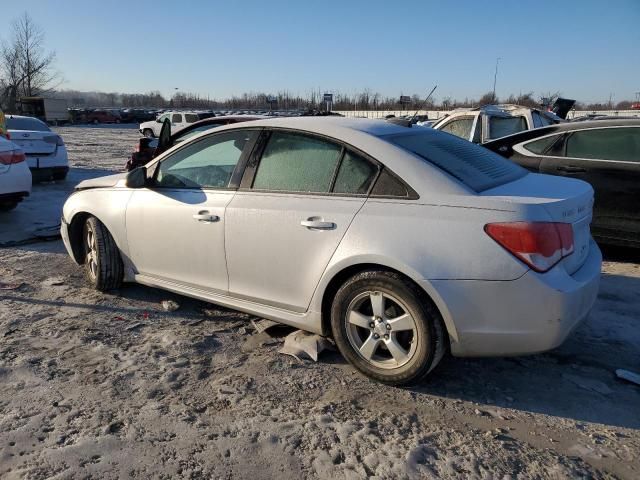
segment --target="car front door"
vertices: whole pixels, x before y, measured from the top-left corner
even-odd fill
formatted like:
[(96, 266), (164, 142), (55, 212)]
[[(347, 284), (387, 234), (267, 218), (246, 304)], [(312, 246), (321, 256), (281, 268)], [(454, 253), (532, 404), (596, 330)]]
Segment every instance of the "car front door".
[(242, 165), (242, 160), (258, 131), (245, 129), (208, 136), (186, 145), (161, 159), (158, 163), (150, 168), (150, 187), (135, 190), (128, 204), (126, 213), (127, 235), (131, 259), (138, 273), (147, 277), (218, 293), (227, 293), (228, 281), (225, 254), (225, 209), (233, 197), (238, 181), (234, 179)]
[(640, 127), (606, 127), (587, 129), (566, 133), (562, 140), (554, 144), (543, 156), (540, 166), (541, 172), (586, 180), (594, 187), (595, 196), (593, 230), (595, 234), (600, 236), (640, 242), (640, 210), (638, 206), (640, 199)]
[(363, 206), (370, 186), (378, 171), (377, 164), (326, 139), (287, 131), (264, 132), (262, 146), (250, 160), (242, 181), (241, 187), (227, 207), (226, 245), (230, 295), (297, 312), (305, 312), (321, 276), (358, 210)]
[(179, 113), (173, 113), (171, 116), (171, 125), (172, 129), (171, 130), (172, 134), (177, 132), (185, 127), (186, 125), (183, 114)]

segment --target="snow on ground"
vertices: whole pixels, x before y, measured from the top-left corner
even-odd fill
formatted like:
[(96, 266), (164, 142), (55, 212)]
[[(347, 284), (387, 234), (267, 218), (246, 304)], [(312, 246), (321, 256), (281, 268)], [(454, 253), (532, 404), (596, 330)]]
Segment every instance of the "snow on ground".
[[(277, 353), (287, 329), (274, 336), (252, 330), (249, 316), (136, 284), (105, 295), (88, 288), (80, 268), (72, 263), (59, 240), (10, 246), (0, 249), (0, 282), (9, 288), (0, 292), (0, 478), (451, 478), (640, 478), (640, 387), (616, 379), (615, 368), (640, 369), (640, 265), (627, 253), (613, 252), (605, 264), (600, 296), (590, 317), (560, 348), (546, 354), (517, 358), (487, 359), (445, 359), (424, 384), (404, 389), (382, 386), (359, 375), (336, 352), (322, 352), (319, 363), (303, 362)], [(59, 128), (68, 146), (75, 176), (121, 169), (138, 136), (134, 130)], [(73, 187), (60, 184), (38, 186), (32, 199), (45, 203), (49, 190)], [(160, 304), (170, 298), (181, 304), (177, 312), (164, 312)]]

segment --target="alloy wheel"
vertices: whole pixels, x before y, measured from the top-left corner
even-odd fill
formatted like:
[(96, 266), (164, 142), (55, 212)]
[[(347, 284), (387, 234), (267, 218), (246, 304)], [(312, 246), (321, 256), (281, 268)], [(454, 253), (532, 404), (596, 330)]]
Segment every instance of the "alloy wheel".
[(360, 294), (353, 299), (347, 310), (346, 319), (346, 331), (348, 340), (360, 356), (372, 365), (379, 368), (388, 369), (398, 368), (408, 363), (416, 352), (418, 330), (416, 322), (409, 310), (400, 299), (388, 293), (380, 291), (368, 291)]

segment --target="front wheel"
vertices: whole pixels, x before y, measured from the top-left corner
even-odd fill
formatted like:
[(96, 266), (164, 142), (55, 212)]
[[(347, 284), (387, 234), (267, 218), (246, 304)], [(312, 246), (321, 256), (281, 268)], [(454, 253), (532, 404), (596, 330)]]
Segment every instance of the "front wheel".
[(144, 129), (143, 132), (144, 137), (149, 138), (154, 138), (155, 135), (151, 129)]
[(85, 257), (84, 267), (87, 278), (93, 287), (98, 290), (103, 291), (119, 288), (122, 282), (123, 276), (123, 265), (119, 250), (112, 236), (103, 224), (96, 217), (88, 217), (85, 222), (83, 232), (83, 242)]
[(381, 382), (394, 385), (402, 385), (414, 383), (426, 376), (439, 362), (445, 351), (444, 331), (440, 314), (418, 287), (398, 274), (386, 271), (364, 271), (349, 279), (338, 291), (333, 302), (331, 313), (331, 325), (335, 342), (343, 356), (362, 373)]

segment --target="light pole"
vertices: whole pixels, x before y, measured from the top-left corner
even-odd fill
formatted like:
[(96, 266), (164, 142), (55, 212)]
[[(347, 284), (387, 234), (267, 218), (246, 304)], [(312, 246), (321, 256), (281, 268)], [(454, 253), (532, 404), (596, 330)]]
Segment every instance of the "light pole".
[(498, 67), (499, 62), (501, 59), (501, 57), (497, 57), (496, 60), (494, 76), (493, 90), (492, 99), (494, 104), (496, 101), (496, 83), (497, 79)]

